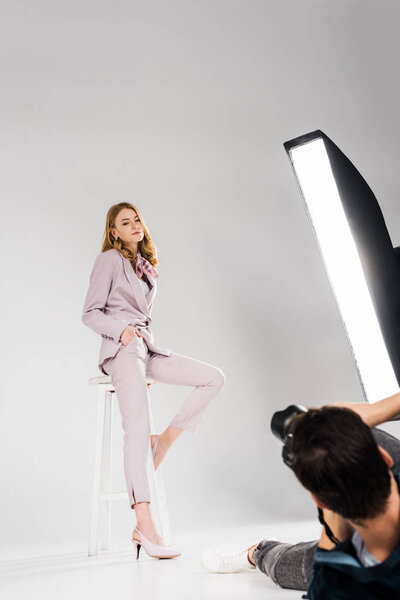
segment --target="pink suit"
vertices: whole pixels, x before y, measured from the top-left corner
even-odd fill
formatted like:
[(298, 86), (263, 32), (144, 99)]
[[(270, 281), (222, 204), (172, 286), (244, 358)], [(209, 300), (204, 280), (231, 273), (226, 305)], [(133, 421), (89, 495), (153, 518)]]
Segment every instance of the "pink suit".
[[(82, 321), (103, 338), (99, 358), (99, 369), (110, 376), (117, 394), (124, 433), (124, 465), (129, 499), (131, 508), (137, 502), (151, 502), (146, 470), (149, 435), (146, 377), (161, 382), (195, 387), (169, 425), (195, 433), (205, 409), (224, 387), (225, 377), (221, 370), (207, 363), (174, 353), (170, 350), (155, 346), (150, 326), (152, 305), (156, 290), (156, 279), (148, 276), (150, 291), (145, 295), (141, 284), (129, 260), (116, 250), (112, 249), (98, 254), (91, 274), (89, 287), (82, 314)], [(130, 322), (144, 335), (143, 339), (137, 336), (125, 347), (120, 340), (120, 335)]]

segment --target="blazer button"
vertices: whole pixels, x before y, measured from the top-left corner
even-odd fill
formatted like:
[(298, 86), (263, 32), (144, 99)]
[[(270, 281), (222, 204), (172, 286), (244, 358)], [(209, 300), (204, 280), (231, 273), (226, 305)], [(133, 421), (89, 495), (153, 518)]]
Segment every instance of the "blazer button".
[(149, 325), (149, 321), (146, 321), (145, 324), (147, 327)]

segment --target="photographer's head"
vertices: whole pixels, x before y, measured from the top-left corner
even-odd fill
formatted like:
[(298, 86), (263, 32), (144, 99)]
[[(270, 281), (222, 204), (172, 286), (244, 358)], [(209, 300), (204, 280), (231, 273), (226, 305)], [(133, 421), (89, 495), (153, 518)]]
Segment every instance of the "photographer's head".
[(302, 485), (313, 494), (314, 499), (321, 508), (327, 508), (352, 521), (361, 524), (364, 520), (373, 518), (385, 510), (391, 487), (391, 476), (389, 469), (393, 462), (389, 454), (377, 445), (370, 429), (354, 411), (344, 408), (326, 406), (320, 409), (311, 409), (307, 412), (296, 416), (292, 429), (293, 435), (291, 447), (293, 458), (291, 466)]

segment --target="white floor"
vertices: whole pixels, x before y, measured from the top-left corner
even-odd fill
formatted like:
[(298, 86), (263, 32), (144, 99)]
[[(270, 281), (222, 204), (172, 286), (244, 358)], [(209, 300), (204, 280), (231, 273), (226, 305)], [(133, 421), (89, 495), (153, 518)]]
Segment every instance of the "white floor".
[(301, 599), (302, 592), (283, 590), (274, 585), (264, 574), (257, 570), (224, 575), (211, 573), (205, 570), (200, 561), (200, 555), (205, 548), (216, 543), (242, 541), (250, 546), (263, 539), (274, 538), (291, 542), (318, 538), (320, 528), (316, 522), (296, 523), (278, 523), (216, 531), (174, 532), (174, 545), (182, 551), (182, 556), (176, 559), (162, 561), (149, 558), (142, 549), (139, 561), (135, 560), (135, 553), (129, 542), (101, 553), (96, 557), (88, 557), (86, 547), (37, 548), (28, 550), (19, 549), (2, 558), (0, 565), (0, 596), (8, 600), (81, 600), (109, 600), (113, 598), (134, 598), (140, 600), (243, 600), (247, 598), (254, 600), (270, 598), (280, 600)]

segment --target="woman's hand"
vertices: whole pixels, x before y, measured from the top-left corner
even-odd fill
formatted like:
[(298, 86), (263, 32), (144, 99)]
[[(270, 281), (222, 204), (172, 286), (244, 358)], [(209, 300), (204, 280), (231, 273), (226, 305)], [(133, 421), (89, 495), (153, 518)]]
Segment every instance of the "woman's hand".
[(127, 346), (132, 340), (135, 336), (136, 335), (139, 337), (143, 338), (144, 337), (134, 326), (130, 325), (128, 325), (123, 331), (121, 335), (120, 334), (120, 339), (124, 346)]

